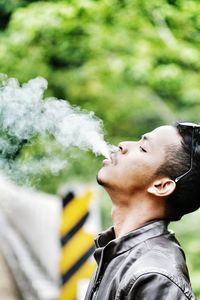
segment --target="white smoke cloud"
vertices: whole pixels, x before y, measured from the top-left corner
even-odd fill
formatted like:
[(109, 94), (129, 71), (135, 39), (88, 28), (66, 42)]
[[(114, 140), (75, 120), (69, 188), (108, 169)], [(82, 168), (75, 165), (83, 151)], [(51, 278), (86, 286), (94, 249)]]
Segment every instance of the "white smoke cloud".
[[(14, 158), (18, 150), (22, 144), (30, 141), (35, 136), (39, 135), (41, 136), (49, 134), (54, 137), (55, 141), (66, 149), (75, 146), (81, 149), (86, 150), (90, 149), (97, 155), (102, 155), (109, 158), (111, 152), (115, 147), (107, 144), (104, 140), (103, 128), (103, 124), (101, 120), (95, 116), (93, 112), (87, 112), (77, 107), (73, 107), (65, 100), (59, 100), (53, 97), (44, 99), (44, 93), (48, 85), (47, 81), (41, 77), (37, 77), (20, 86), (19, 82), (14, 78), (6, 80), (0, 88), (0, 155), (6, 159), (11, 157)], [(52, 168), (56, 173), (56, 163)]]

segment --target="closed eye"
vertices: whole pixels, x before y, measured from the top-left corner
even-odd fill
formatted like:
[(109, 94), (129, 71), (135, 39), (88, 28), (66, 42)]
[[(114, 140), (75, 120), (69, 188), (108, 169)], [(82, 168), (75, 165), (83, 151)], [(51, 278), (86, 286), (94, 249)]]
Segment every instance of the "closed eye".
[(140, 149), (141, 151), (146, 153), (147, 152), (144, 148), (140, 146)]

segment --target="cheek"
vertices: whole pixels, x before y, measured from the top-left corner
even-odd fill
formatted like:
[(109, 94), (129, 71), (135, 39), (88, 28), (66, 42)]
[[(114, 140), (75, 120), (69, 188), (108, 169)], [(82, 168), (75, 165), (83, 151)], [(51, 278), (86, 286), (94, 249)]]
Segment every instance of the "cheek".
[(143, 153), (135, 153), (134, 156), (126, 156), (119, 158), (116, 165), (108, 165), (101, 168), (98, 173), (98, 178), (105, 182), (107, 182), (111, 184), (125, 189), (133, 187), (143, 187), (152, 180), (152, 176), (156, 168), (155, 165), (155, 161), (151, 157), (146, 155)]
[(123, 173), (128, 185), (138, 185), (144, 186), (152, 180), (152, 175), (154, 174), (155, 170), (155, 164), (147, 159), (139, 159), (139, 157), (138, 155), (138, 159), (134, 159), (124, 166), (123, 167)]

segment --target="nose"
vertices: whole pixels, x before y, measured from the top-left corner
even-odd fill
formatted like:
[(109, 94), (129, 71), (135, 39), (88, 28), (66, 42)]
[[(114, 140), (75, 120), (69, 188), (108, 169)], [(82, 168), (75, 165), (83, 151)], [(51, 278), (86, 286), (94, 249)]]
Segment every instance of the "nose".
[(128, 151), (128, 144), (125, 142), (120, 142), (118, 146), (120, 151), (122, 154), (126, 154)]

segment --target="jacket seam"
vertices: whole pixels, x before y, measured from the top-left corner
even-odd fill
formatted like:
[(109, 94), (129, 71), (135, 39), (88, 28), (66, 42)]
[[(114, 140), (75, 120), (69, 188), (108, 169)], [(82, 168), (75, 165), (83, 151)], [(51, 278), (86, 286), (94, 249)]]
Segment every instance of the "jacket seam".
[(179, 288), (186, 298), (190, 300), (191, 298), (191, 293), (188, 297), (185, 293), (183, 289), (175, 280), (170, 277), (170, 275), (161, 273), (162, 272), (156, 271), (148, 271), (144, 273), (139, 275), (135, 278), (131, 280), (126, 289), (126, 290), (125, 294), (127, 295), (130, 291), (131, 288), (134, 283), (136, 283), (137, 280), (141, 277), (148, 274), (158, 274), (164, 277), (165, 277), (173, 283)]
[[(145, 241), (145, 243), (147, 247), (152, 254), (152, 252), (154, 253), (158, 253), (162, 256), (168, 259), (168, 256), (160, 250), (158, 249), (152, 249), (149, 245), (148, 241)], [(164, 270), (159, 273), (164, 274), (165, 274), (171, 278), (171, 277), (174, 278), (173, 275), (171, 275), (167, 272)], [(174, 268), (178, 269), (177, 268), (177, 264), (175, 263), (173, 263)], [(179, 286), (181, 286), (181, 284), (180, 282), (179, 284), (177, 280), (177, 284)], [(174, 281), (176, 282), (175, 278)], [(184, 260), (185, 262), (185, 259)]]

